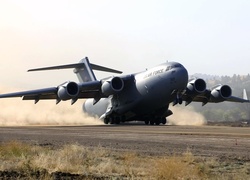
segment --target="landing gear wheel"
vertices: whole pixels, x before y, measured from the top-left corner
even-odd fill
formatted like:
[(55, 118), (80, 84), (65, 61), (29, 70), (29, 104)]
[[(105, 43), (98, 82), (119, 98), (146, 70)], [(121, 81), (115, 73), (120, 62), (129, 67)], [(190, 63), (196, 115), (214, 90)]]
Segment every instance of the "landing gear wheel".
[(115, 124), (115, 119), (112, 117), (109, 118), (110, 124)]
[(146, 119), (145, 124), (148, 125), (149, 123), (148, 119), (147, 121)]
[(179, 97), (178, 102), (180, 105), (183, 103), (183, 99), (181, 98), (180, 99)]
[(150, 125), (154, 125), (155, 121), (154, 123), (154, 120), (150, 120)]
[(107, 124), (109, 123), (109, 118), (104, 118), (104, 123)]
[(121, 118), (121, 122), (125, 122), (126, 120), (126, 116), (124, 114)]
[(155, 124), (158, 125), (160, 124), (160, 120), (162, 120), (160, 118), (156, 118), (155, 120)]
[(120, 117), (116, 117), (115, 120), (115, 124), (120, 124)]
[(165, 125), (167, 121), (165, 117), (163, 117), (161, 118), (161, 122), (164, 126)]

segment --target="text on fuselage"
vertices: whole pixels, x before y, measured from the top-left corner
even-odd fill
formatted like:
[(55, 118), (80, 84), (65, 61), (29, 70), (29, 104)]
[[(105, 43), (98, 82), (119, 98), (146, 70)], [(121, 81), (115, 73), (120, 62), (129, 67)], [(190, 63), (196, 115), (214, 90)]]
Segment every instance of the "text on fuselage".
[(144, 77), (144, 79), (154, 76), (155, 76), (164, 72), (165, 72), (165, 69), (164, 68), (151, 72), (147, 73)]

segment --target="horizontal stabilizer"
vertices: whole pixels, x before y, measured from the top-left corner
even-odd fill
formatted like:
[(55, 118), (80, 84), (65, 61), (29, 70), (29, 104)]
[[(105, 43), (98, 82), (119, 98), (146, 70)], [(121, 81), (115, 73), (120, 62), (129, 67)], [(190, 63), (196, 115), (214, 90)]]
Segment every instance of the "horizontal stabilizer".
[(54, 66), (39, 68), (33, 69), (29, 69), (28, 72), (36, 71), (51, 70), (67, 69), (72, 68), (79, 68), (84, 67), (84, 65), (80, 63), (75, 63), (77, 64), (72, 64), (64, 65)]
[[(53, 70), (65, 69), (74, 68), (85, 68), (85, 64), (80, 61), (79, 63), (63, 65), (54, 66), (39, 68), (33, 69), (29, 69), (28, 72), (36, 71)], [(108, 72), (121, 74), (123, 72), (113, 69), (102, 66), (97, 65), (95, 64), (91, 64), (90, 62), (90, 67), (94, 70), (103, 71)]]
[(94, 70), (102, 71), (107, 72), (115, 73), (122, 74), (122, 71), (120, 71), (109, 68), (106, 67), (93, 64), (90, 64), (91, 68)]

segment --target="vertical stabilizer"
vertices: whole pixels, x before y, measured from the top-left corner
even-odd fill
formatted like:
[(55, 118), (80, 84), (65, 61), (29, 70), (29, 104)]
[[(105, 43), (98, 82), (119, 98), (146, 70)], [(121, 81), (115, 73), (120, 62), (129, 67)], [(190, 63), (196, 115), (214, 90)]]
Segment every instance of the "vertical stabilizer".
[(79, 82), (84, 82), (95, 81), (96, 79), (95, 75), (94, 74), (88, 59), (88, 57), (86, 57), (82, 59), (79, 63), (80, 64), (82, 64), (82, 66), (76, 67), (74, 70), (74, 72), (77, 76), (79, 80)]

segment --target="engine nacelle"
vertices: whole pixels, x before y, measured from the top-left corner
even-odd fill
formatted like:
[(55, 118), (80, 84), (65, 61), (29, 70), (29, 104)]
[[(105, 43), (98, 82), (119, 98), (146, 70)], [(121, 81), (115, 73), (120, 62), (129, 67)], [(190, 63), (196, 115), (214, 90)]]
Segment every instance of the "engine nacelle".
[(211, 92), (211, 100), (215, 102), (221, 102), (225, 100), (231, 96), (232, 95), (232, 91), (230, 87), (231, 86), (225, 85), (219, 85), (218, 87), (214, 88)]
[(199, 94), (205, 92), (206, 88), (206, 82), (202, 79), (195, 79), (191, 81), (187, 84), (187, 90), (188, 90), (190, 94), (195, 94), (193, 95)]
[(102, 93), (107, 96), (111, 95), (116, 94), (121, 91), (123, 90), (124, 86), (124, 82), (121, 78), (117, 77), (115, 77), (110, 80), (104, 82), (101, 87)]
[(59, 100), (68, 100), (74, 98), (78, 95), (80, 90), (79, 91), (79, 87), (77, 83), (73, 82), (66, 82), (66, 83), (60, 86), (59, 86), (58, 90), (58, 94), (57, 92), (59, 98), (61, 99)]

